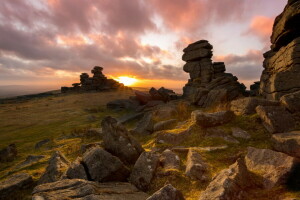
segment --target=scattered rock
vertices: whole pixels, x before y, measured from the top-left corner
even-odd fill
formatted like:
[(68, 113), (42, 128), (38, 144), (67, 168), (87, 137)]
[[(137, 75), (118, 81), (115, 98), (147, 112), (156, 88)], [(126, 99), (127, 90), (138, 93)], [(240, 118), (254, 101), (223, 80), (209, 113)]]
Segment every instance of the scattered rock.
[(266, 189), (270, 189), (275, 186), (282, 185), (280, 184), (285, 184), (289, 175), (298, 162), (295, 158), (289, 156), (283, 153), (277, 152), (267, 149), (257, 149), (252, 147), (248, 147), (248, 152), (245, 158), (246, 163), (248, 170), (263, 177), (263, 185)]
[(14, 196), (21, 190), (29, 188), (33, 185), (33, 180), (31, 176), (29, 174), (25, 173), (19, 173), (21, 174), (16, 174), (11, 176), (4, 180), (0, 182), (0, 199), (3, 200), (14, 199), (18, 199), (18, 198)]
[(247, 139), (245, 140), (247, 140), (251, 138), (251, 135), (246, 131), (242, 129), (237, 127), (233, 127), (232, 129), (231, 127), (232, 133), (232, 135), (237, 138)]
[(95, 147), (101, 147), (103, 145), (102, 142), (94, 142), (96, 143), (82, 144), (80, 150), (82, 154), (83, 154), (88, 150)]
[(247, 194), (248, 188), (252, 186), (252, 179), (249, 174), (245, 165), (244, 160), (240, 159), (228, 168), (223, 170), (215, 176), (204, 192), (201, 193), (199, 200), (241, 200), (248, 199), (249, 195)]
[(177, 145), (181, 143), (189, 137), (192, 133), (192, 127), (188, 127), (190, 128), (183, 129), (178, 132), (178, 131), (171, 130), (165, 131), (161, 131), (157, 133), (156, 142), (162, 144), (166, 143), (170, 144)]
[(276, 106), (268, 106), (262, 107), (264, 106), (258, 106), (256, 109), (258, 115), (259, 115), (263, 122), (263, 124), (267, 130), (271, 133), (278, 133), (285, 132), (293, 130), (295, 126), (295, 122), (292, 115), (288, 112), (282, 107)]
[(153, 100), (164, 101), (162, 102), (167, 102), (171, 100), (175, 100), (177, 97), (174, 91), (172, 90), (167, 89), (163, 87), (159, 88), (161, 89), (156, 90), (156, 89), (152, 87), (149, 91), (149, 93), (151, 96)]
[(158, 131), (167, 130), (172, 128), (176, 126), (177, 122), (177, 120), (175, 119), (171, 119), (169, 120), (157, 122), (158, 123), (154, 124), (154, 132)]
[(116, 156), (120, 158), (123, 162), (128, 163), (135, 163), (139, 156), (144, 150), (138, 142), (132, 137), (128, 131), (122, 124), (118, 124), (117, 120), (111, 117), (107, 117), (103, 119), (101, 124), (103, 132), (103, 145), (106, 150)]
[(160, 162), (163, 168), (168, 170), (169, 169), (180, 169), (180, 160), (179, 156), (175, 153), (168, 149), (166, 149), (166, 150), (162, 152), (160, 159)]
[(96, 121), (97, 117), (94, 115), (89, 115), (86, 117), (87, 121), (92, 122)]
[(280, 104), (281, 103), (277, 101), (273, 101), (260, 98), (252, 97), (244, 97), (246, 98), (242, 98), (232, 101), (231, 104), (231, 111), (232, 111), (237, 115), (248, 115), (255, 114), (256, 112), (256, 107), (260, 105), (261, 106), (279, 106)]
[(29, 166), (38, 162), (42, 159), (46, 157), (43, 155), (30, 155), (25, 159), (26, 160), (22, 162), (16, 166), (16, 170), (17, 169), (23, 168)]
[(17, 149), (15, 144), (11, 144), (4, 148), (5, 149), (0, 150), (0, 162), (9, 162), (13, 161), (16, 157), (18, 153), (17, 150)]
[(230, 111), (224, 111), (212, 113), (206, 113), (200, 110), (196, 110), (192, 112), (191, 116), (192, 120), (196, 122), (196, 124), (197, 124), (202, 127), (212, 127), (217, 126), (230, 122), (233, 118), (234, 116), (232, 112)]
[(65, 156), (58, 151), (57, 151), (55, 152), (54, 152), (49, 161), (49, 163), (46, 169), (46, 170), (41, 177), (38, 182), (38, 184), (41, 184), (53, 182), (60, 180), (60, 179), (68, 167), (69, 166), (69, 162), (65, 157)]
[(138, 160), (136, 162), (132, 170), (129, 180), (131, 183), (141, 190), (146, 191), (148, 188), (156, 171), (159, 161), (159, 156), (157, 153), (147, 152), (143, 152), (140, 156)]
[(280, 102), (291, 112), (293, 113), (298, 112), (300, 112), (300, 91), (294, 93), (292, 93), (285, 95), (280, 98)]
[(65, 177), (71, 179), (83, 179), (88, 180), (89, 178), (84, 167), (82, 160), (82, 158), (77, 158), (69, 167), (66, 172)]
[(187, 161), (185, 173), (187, 176), (193, 179), (201, 181), (207, 181), (209, 177), (208, 176), (208, 167), (206, 163), (203, 160), (201, 156), (196, 150), (190, 149), (187, 156)]
[(294, 131), (296, 132), (291, 132), (283, 133), (273, 134), (271, 140), (273, 144), (273, 148), (277, 151), (285, 153), (291, 156), (300, 158), (300, 132), (298, 131)]
[(232, 143), (239, 144), (239, 141), (230, 135), (225, 131), (222, 129), (218, 127), (211, 127), (206, 129), (205, 130), (205, 137), (214, 138), (220, 138), (227, 142)]
[(178, 115), (179, 114), (175, 106), (173, 105), (162, 105), (164, 106), (159, 106), (153, 113), (153, 117), (158, 121), (162, 121), (176, 118)]
[(33, 200), (42, 200), (40, 199), (54, 200), (61, 199), (59, 200), (68, 199), (81, 199), (118, 200), (128, 199), (129, 200), (145, 200), (150, 196), (145, 193), (141, 192), (134, 186), (129, 183), (117, 183), (119, 182), (111, 183), (100, 183), (79, 179), (65, 179), (57, 182), (40, 185), (34, 188), (33, 195)]
[(129, 170), (120, 160), (120, 159), (112, 155), (106, 151), (101, 148), (97, 147), (95, 147), (89, 151), (84, 154), (82, 160), (84, 164), (88, 171), (89, 177), (90, 175), (91, 180), (100, 182), (119, 181), (125, 181), (129, 175)]
[(151, 197), (147, 198), (147, 200), (184, 200), (183, 194), (178, 190), (175, 188), (170, 184), (167, 185), (163, 187), (152, 195)]
[(43, 140), (42, 140), (36, 143), (35, 145), (35, 149), (39, 149), (43, 146), (52, 141), (49, 139), (45, 139)]
[(145, 114), (143, 118), (138, 122), (136, 127), (133, 131), (136, 133), (140, 134), (144, 134), (145, 135), (153, 133), (153, 129), (154, 125), (153, 115), (150, 113), (146, 113), (148, 114)]

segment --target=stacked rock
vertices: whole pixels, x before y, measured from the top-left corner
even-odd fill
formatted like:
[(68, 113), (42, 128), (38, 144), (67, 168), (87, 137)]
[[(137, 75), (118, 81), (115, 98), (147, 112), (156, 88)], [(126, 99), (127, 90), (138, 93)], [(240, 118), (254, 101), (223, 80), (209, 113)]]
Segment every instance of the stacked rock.
[(276, 17), (273, 27), (273, 32), (271, 38), (271, 50), (265, 53), (264, 56), (265, 59), (263, 64), (264, 70), (261, 77), (260, 94), (266, 98), (272, 100), (279, 100), (281, 96), (295, 92), (300, 90), (300, 27), (300, 0), (289, 0), (287, 5), (284, 10), (280, 15)]
[(225, 101), (229, 101), (234, 99), (245, 92), (245, 86), (237, 81), (237, 77), (236, 77), (229, 73), (225, 73), (226, 69), (224, 62), (215, 62), (213, 63), (211, 59), (213, 55), (212, 51), (213, 47), (207, 40), (201, 40), (196, 42), (189, 45), (184, 49), (184, 53), (181, 59), (187, 62), (183, 68), (184, 71), (190, 74), (190, 78), (188, 82), (183, 89), (183, 96), (192, 100), (194, 104), (203, 107), (207, 107), (220, 102)]

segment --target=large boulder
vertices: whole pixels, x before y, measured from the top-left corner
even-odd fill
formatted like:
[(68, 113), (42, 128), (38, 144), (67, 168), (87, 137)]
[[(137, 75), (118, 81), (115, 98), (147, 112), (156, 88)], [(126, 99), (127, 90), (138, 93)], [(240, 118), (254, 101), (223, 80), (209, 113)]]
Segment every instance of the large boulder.
[(258, 114), (262, 121), (266, 129), (271, 133), (279, 133), (293, 130), (295, 126), (295, 121), (292, 115), (282, 107), (278, 106), (258, 106), (256, 109), (257, 114)]
[(0, 182), (0, 200), (17, 199), (21, 198), (16, 196), (20, 190), (27, 189), (33, 186), (33, 181), (32, 177), (28, 174), (24, 173), (19, 173), (21, 174), (16, 174), (11, 176), (4, 180)]
[(140, 134), (148, 135), (149, 134), (153, 133), (154, 129), (154, 124), (153, 115), (150, 113), (148, 113), (143, 116), (143, 117), (137, 124), (133, 131), (134, 132)]
[(254, 173), (263, 177), (263, 184), (264, 188), (269, 189), (282, 184), (286, 184), (288, 178), (294, 168), (299, 164), (296, 158), (292, 157), (280, 152), (276, 152), (268, 149), (260, 149), (249, 147), (248, 152), (245, 158), (246, 165), (249, 171)]
[(196, 180), (203, 181), (207, 181), (209, 177), (208, 176), (208, 166), (204, 161), (201, 156), (196, 150), (190, 149), (187, 156), (187, 160), (185, 174), (189, 177)]
[(45, 171), (40, 178), (38, 182), (38, 184), (41, 184), (53, 182), (60, 180), (63, 175), (69, 166), (70, 163), (62, 153), (58, 151), (57, 151), (53, 153), (49, 161), (49, 163)]
[(230, 111), (224, 111), (212, 113), (206, 113), (200, 110), (195, 110), (197, 111), (193, 111), (191, 115), (192, 120), (196, 122), (196, 124), (197, 124), (202, 127), (212, 127), (217, 126), (230, 122), (233, 118), (234, 116), (232, 112)]
[(0, 150), (0, 162), (9, 162), (13, 161), (16, 157), (18, 153), (17, 150), (17, 149), (15, 144), (11, 144), (6, 147)]
[(156, 171), (156, 169), (159, 163), (159, 156), (157, 153), (149, 152), (143, 152), (138, 159), (135, 164), (130, 175), (129, 181), (138, 188), (144, 191), (146, 191), (149, 187), (154, 175)]
[(126, 199), (135, 200), (145, 200), (150, 196), (145, 193), (141, 192), (134, 186), (129, 183), (122, 183), (118, 182), (110, 183), (100, 183), (79, 179), (65, 179), (57, 182), (40, 185), (34, 188), (33, 193), (33, 200), (40, 200), (44, 199), (51, 200), (70, 200), (74, 199), (107, 200), (122, 200)]
[(255, 114), (256, 112), (256, 110), (255, 110), (257, 106), (279, 106), (280, 104), (280, 102), (276, 101), (268, 100), (260, 98), (252, 97), (244, 97), (246, 98), (242, 98), (232, 101), (231, 104), (231, 111), (232, 111), (237, 115), (248, 115)]
[(253, 187), (253, 183), (252, 178), (249, 173), (245, 165), (244, 160), (240, 159), (228, 168), (223, 170), (216, 175), (208, 186), (205, 191), (201, 193), (199, 200), (243, 200), (248, 198), (247, 190), (252, 187)]
[(298, 112), (300, 112), (300, 91), (294, 93), (292, 93), (285, 95), (280, 98), (280, 102), (291, 112), (293, 113)]
[(273, 144), (273, 148), (277, 151), (282, 152), (291, 156), (295, 157), (300, 158), (300, 131), (294, 131), (296, 132), (291, 132), (283, 133), (273, 134), (271, 140)]
[(112, 155), (106, 151), (101, 148), (97, 147), (95, 147), (89, 151), (84, 154), (82, 160), (88, 171), (88, 173), (91, 179), (92, 180), (100, 182), (119, 181), (126, 181), (127, 177), (128, 177), (130, 172), (128, 168), (122, 163), (120, 159)]
[(114, 155), (120, 158), (123, 162), (130, 163), (135, 163), (139, 156), (144, 150), (135, 138), (133, 138), (129, 132), (122, 124), (118, 124), (117, 120), (111, 117), (107, 117), (102, 120), (101, 124), (103, 133), (103, 145), (105, 149)]
[(175, 188), (170, 184), (167, 185), (163, 187), (148, 198), (146, 199), (149, 200), (184, 200), (183, 194), (178, 190)]
[(169, 169), (178, 169), (176, 170), (180, 169), (180, 159), (178, 155), (172, 151), (168, 149), (166, 149), (166, 150), (162, 152), (160, 159), (160, 162), (163, 168), (168, 170)]

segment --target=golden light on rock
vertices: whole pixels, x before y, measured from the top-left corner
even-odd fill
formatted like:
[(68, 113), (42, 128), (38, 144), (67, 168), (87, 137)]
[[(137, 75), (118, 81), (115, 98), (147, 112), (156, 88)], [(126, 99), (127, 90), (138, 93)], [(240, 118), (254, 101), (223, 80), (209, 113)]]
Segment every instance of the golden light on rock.
[(133, 77), (125, 76), (121, 76), (115, 79), (115, 80), (119, 82), (124, 84), (126, 86), (131, 86), (138, 82), (138, 79), (137, 79)]

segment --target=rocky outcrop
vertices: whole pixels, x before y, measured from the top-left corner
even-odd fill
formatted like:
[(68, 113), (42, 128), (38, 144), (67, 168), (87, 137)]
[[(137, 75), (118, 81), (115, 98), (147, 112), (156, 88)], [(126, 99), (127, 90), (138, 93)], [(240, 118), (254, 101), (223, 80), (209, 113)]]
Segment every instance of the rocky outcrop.
[(9, 162), (13, 161), (16, 157), (18, 153), (17, 150), (16, 145), (14, 144), (10, 144), (9, 146), (5, 147), (5, 148), (0, 150), (0, 162)]
[(67, 169), (68, 168), (70, 163), (69, 162), (65, 157), (65, 156), (58, 151), (54, 152), (49, 161), (49, 163), (46, 169), (46, 170), (41, 177), (38, 182), (38, 184), (41, 184), (53, 182), (60, 180), (64, 173)]
[(285, 153), (291, 156), (296, 157), (300, 159), (300, 131), (294, 131), (296, 132), (291, 132), (283, 133), (273, 134), (271, 140), (273, 144), (273, 148), (277, 151)]
[(196, 180), (203, 181), (207, 181), (209, 177), (208, 176), (208, 167), (206, 163), (204, 161), (201, 156), (196, 150), (190, 149), (187, 156), (187, 160), (185, 174), (189, 177)]
[(222, 62), (212, 62), (212, 50), (213, 46), (209, 42), (205, 40), (201, 40), (196, 42), (189, 45), (183, 50), (184, 52), (182, 59), (187, 62), (182, 69), (186, 72), (190, 74), (190, 78), (188, 82), (183, 89), (183, 96), (191, 99), (195, 105), (203, 107), (208, 107), (215, 104), (220, 103), (224, 101), (229, 101), (234, 99), (245, 92), (245, 86), (239, 83), (237, 78), (231, 74), (225, 73), (225, 64)]
[(300, 2), (294, 0), (292, 4), (290, 0), (283, 12), (276, 18), (273, 27), (273, 32), (271, 38), (272, 45), (270, 51), (264, 54), (265, 59), (264, 62), (264, 70), (261, 77), (260, 94), (269, 99), (279, 100), (280, 97), (286, 94), (295, 92), (300, 90), (300, 84), (299, 80), (300, 76), (300, 70), (299, 66), (300, 62), (300, 58), (299, 54), (300, 50), (300, 23), (299, 25), (300, 17)]
[(20, 196), (16, 196), (20, 190), (26, 189), (31, 187), (32, 185), (33, 187), (33, 181), (32, 177), (29, 174), (23, 173), (19, 174), (16, 174), (11, 176), (4, 180), (0, 182), (0, 200), (15, 199), (20, 199)]
[(255, 110), (257, 106), (279, 106), (280, 104), (281, 103), (277, 101), (273, 101), (260, 98), (250, 97), (244, 97), (246, 98), (242, 98), (232, 101), (231, 104), (231, 111), (232, 111), (237, 115), (248, 115), (255, 114), (256, 112), (256, 110)]
[(278, 106), (258, 106), (256, 109), (257, 113), (260, 117), (266, 129), (271, 133), (280, 133), (289, 131), (293, 130), (295, 126), (295, 122), (293, 116), (282, 107)]
[(117, 182), (113, 183), (100, 183), (79, 179), (65, 179), (57, 182), (40, 185), (34, 188), (33, 193), (33, 200), (39, 200), (43, 199), (52, 200), (61, 200), (84, 199), (111, 200), (121, 200), (125, 199), (136, 200), (145, 200), (150, 196), (145, 193), (141, 192), (134, 186), (129, 183), (121, 183)]
[(245, 158), (246, 163), (248, 170), (263, 177), (263, 186), (268, 189), (278, 185), (285, 184), (290, 174), (296, 165), (300, 165), (296, 158), (294, 158), (283, 153), (277, 152), (267, 149), (257, 149), (252, 147), (248, 147), (248, 152)]
[(107, 79), (102, 72), (104, 68), (97, 66), (95, 66), (91, 71), (93, 75), (93, 77), (88, 77), (90, 76), (86, 73), (82, 73), (80, 76), (80, 83), (76, 83), (72, 84), (74, 86), (72, 87), (61, 87), (61, 91), (62, 93), (71, 92), (75, 92), (94, 91), (113, 90), (114, 89), (128, 89), (128, 87), (125, 87), (124, 84), (118, 82), (113, 79)]
[(154, 175), (156, 171), (156, 169), (159, 163), (159, 156), (157, 153), (149, 152), (143, 152), (138, 159), (135, 164), (130, 175), (129, 181), (134, 185), (141, 190), (146, 191), (149, 187)]
[(199, 200), (243, 200), (248, 198), (247, 190), (252, 187), (253, 182), (251, 177), (245, 165), (244, 160), (239, 159), (236, 163), (232, 165), (227, 169), (223, 170), (215, 176), (204, 192), (201, 193)]
[(293, 113), (300, 112), (300, 91), (297, 92), (288, 94), (281, 97), (280, 100), (281, 104), (285, 106), (289, 111)]
[(193, 111), (191, 115), (192, 120), (196, 122), (195, 123), (202, 127), (212, 127), (217, 126), (230, 122), (233, 118), (234, 117), (233, 112), (229, 111), (224, 111), (212, 113), (206, 113), (200, 110), (195, 110), (197, 111)]
[(178, 190), (175, 188), (170, 184), (167, 185), (163, 187), (152, 195), (152, 196), (147, 199), (148, 200), (184, 200), (183, 194)]
[(123, 162), (133, 164), (144, 150), (135, 138), (133, 138), (129, 132), (123, 125), (118, 123), (117, 120), (111, 117), (107, 117), (103, 119), (101, 123), (103, 135), (103, 145), (106, 150), (116, 156), (120, 158)]

